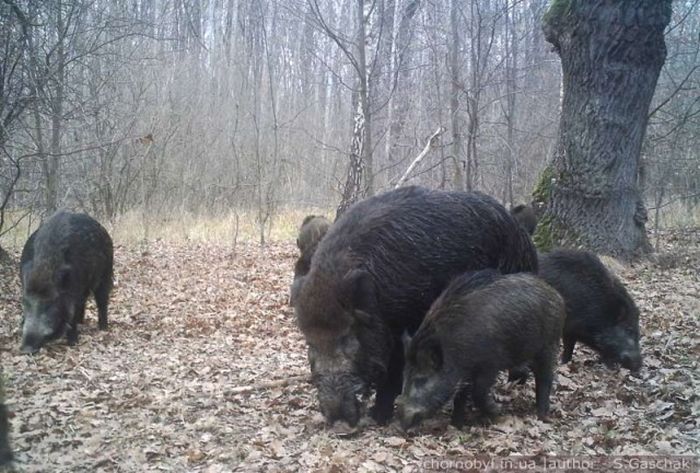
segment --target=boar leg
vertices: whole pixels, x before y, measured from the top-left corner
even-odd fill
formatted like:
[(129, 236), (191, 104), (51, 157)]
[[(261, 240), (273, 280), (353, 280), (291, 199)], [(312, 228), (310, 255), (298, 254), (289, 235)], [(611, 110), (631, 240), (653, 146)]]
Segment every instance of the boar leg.
[(111, 277), (106, 277), (96, 289), (94, 293), (98, 312), (98, 325), (100, 330), (106, 330), (108, 326), (108, 320), (107, 316), (108, 310), (109, 296), (112, 286)]
[(401, 344), (397, 344), (393, 351), (384, 380), (377, 386), (375, 403), (371, 410), (371, 416), (379, 425), (384, 425), (390, 421), (393, 415), (394, 403), (397, 396), (401, 393), (402, 385), (403, 355), (403, 348)]
[(546, 420), (549, 412), (551, 387), (552, 388), (554, 364), (554, 358), (556, 351), (548, 348), (537, 355), (534, 361), (533, 368), (535, 376), (536, 397), (537, 415), (540, 420)]
[(66, 336), (68, 346), (73, 346), (77, 344), (78, 340), (78, 330), (76, 320), (68, 323), (67, 325), (67, 329)]
[(78, 324), (84, 320), (84, 315), (87, 296), (81, 296), (73, 310), (72, 318), (67, 323), (67, 333), (66, 331), (67, 344), (70, 346), (76, 345), (78, 341)]
[(451, 420), (452, 425), (458, 428), (462, 428), (464, 424), (465, 418), (466, 403), (471, 394), (471, 385), (468, 384), (459, 389), (459, 390), (455, 396), (453, 403), (453, 408)]
[(565, 364), (571, 361), (576, 341), (575, 337), (567, 336), (563, 336), (563, 349), (561, 359), (561, 364)]
[(488, 421), (497, 416), (499, 411), (497, 406), (491, 398), (490, 393), (491, 388), (495, 382), (498, 371), (488, 368), (482, 368), (476, 375), (473, 380), (472, 395), (474, 404), (480, 412), (484, 420)]
[(81, 324), (84, 323), (85, 307), (87, 299), (89, 293), (85, 293), (87, 294), (83, 295), (76, 309), (76, 312), (74, 318), (74, 324), (77, 328), (77, 324)]

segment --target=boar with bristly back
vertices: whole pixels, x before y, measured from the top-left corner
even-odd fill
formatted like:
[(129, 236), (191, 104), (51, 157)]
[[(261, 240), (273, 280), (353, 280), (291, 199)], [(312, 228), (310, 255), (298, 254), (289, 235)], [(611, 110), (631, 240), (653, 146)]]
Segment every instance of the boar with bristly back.
[(78, 324), (83, 322), (86, 302), (90, 294), (94, 295), (97, 307), (99, 328), (103, 330), (107, 329), (107, 314), (109, 297), (112, 287), (113, 261), (113, 245), (109, 234), (96, 220), (85, 214), (58, 211), (47, 220), (30, 236), (23, 249), (20, 265), (23, 313), (21, 352), (35, 353), (48, 341), (66, 335), (68, 345), (76, 345), (78, 338)]
[(320, 408), (328, 423), (343, 421), (355, 426), (361, 415), (360, 397), (376, 388), (376, 401), (371, 414), (378, 423), (386, 423), (393, 414), (394, 401), (401, 389), (403, 354), (400, 339), (404, 331), (412, 333), (417, 329), (429, 307), (454, 276), (468, 270), (495, 268), (504, 273), (537, 270), (537, 255), (529, 237), (504, 207), (488, 196), (478, 193), (436, 191), (418, 187), (405, 187), (369, 198), (354, 205), (339, 217), (319, 244), (307, 275), (299, 278), (295, 309), (298, 324), (307, 342), (313, 382), (318, 391)]
[(560, 293), (565, 300), (567, 315), (563, 333), (563, 345), (562, 362), (566, 363), (571, 360), (576, 342), (580, 342), (594, 349), (608, 366), (619, 364), (632, 371), (639, 371), (642, 366), (642, 358), (639, 341), (640, 333), (639, 310), (623, 284), (610, 272), (595, 254), (583, 250), (560, 249), (539, 255), (539, 276), (546, 281)]
[(434, 414), (454, 396), (453, 424), (459, 427), (463, 424), (467, 396), (471, 397), (481, 416), (481, 421), (493, 422), (498, 410), (489, 393), (499, 372), (528, 364), (535, 374), (536, 401), (538, 418), (547, 419), (550, 394), (565, 314), (563, 299), (553, 288), (532, 274), (520, 274), (502, 275), (492, 269), (464, 273), (455, 278), (433, 304), (414, 337), (404, 341), (406, 362), (403, 391), (397, 402), (401, 426), (405, 429), (416, 426), (422, 420)]

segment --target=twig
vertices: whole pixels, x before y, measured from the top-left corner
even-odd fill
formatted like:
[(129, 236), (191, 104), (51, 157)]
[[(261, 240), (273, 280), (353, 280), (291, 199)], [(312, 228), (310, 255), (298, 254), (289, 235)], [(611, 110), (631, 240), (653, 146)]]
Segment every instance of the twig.
[(691, 194), (679, 196), (667, 202), (657, 206), (653, 207), (650, 207), (646, 210), (654, 210), (664, 208), (680, 200), (691, 199), (691, 198), (700, 197), (700, 193), (694, 193), (696, 194)]
[(395, 188), (401, 187), (408, 178), (413, 170), (420, 162), (429, 152), (434, 147), (437, 142), (438, 138), (446, 131), (445, 127), (440, 126), (430, 137), (424, 148), (419, 155), (415, 158), (406, 171), (396, 184)]
[(267, 381), (244, 386), (238, 386), (230, 389), (227, 394), (240, 394), (286, 386), (299, 383), (309, 383), (311, 378), (307, 375), (299, 375), (277, 380)]

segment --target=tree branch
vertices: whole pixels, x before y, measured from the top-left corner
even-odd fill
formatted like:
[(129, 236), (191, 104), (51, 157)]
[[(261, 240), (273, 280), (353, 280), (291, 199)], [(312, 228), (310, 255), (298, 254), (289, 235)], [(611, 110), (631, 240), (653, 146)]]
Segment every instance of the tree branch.
[(266, 381), (243, 386), (234, 387), (227, 391), (226, 395), (232, 395), (248, 393), (263, 390), (288, 386), (294, 384), (309, 383), (311, 378), (307, 375), (298, 375), (282, 379), (270, 381)]
[(424, 148), (419, 155), (415, 158), (406, 171), (396, 184), (395, 188), (401, 187), (408, 178), (413, 170), (425, 157), (429, 152), (434, 147), (437, 142), (438, 138), (446, 131), (445, 127), (440, 126), (430, 137)]
[(692, 75), (700, 66), (695, 65), (688, 73), (684, 79), (680, 83), (671, 94), (649, 113), (648, 118), (650, 118), (658, 111), (674, 98), (674, 96), (682, 89), (685, 84), (690, 78)]

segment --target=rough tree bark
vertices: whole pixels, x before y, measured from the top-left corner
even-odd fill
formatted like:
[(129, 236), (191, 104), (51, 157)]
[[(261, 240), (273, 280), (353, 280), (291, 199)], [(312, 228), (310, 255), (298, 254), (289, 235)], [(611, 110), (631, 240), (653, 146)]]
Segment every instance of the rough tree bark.
[(542, 212), (535, 236), (538, 247), (546, 249), (556, 245), (585, 247), (598, 252), (628, 259), (651, 250), (645, 231), (646, 211), (636, 183), (641, 147), (647, 124), (649, 107), (666, 53), (663, 33), (670, 20), (672, 0), (554, 0), (544, 18), (543, 28), (546, 40), (552, 44), (561, 58), (563, 77), (563, 98), (558, 143), (552, 162), (545, 170), (533, 194), (535, 203)]
[(353, 131), (350, 149), (350, 161), (346, 176), (346, 180), (341, 201), (336, 210), (336, 219), (349, 208), (353, 204), (367, 196), (367, 189), (364, 183), (366, 179), (367, 169), (366, 162), (363, 158), (364, 152), (366, 145), (364, 141), (366, 136), (364, 108), (362, 103), (362, 99), (358, 97), (356, 107), (356, 112), (353, 118)]

